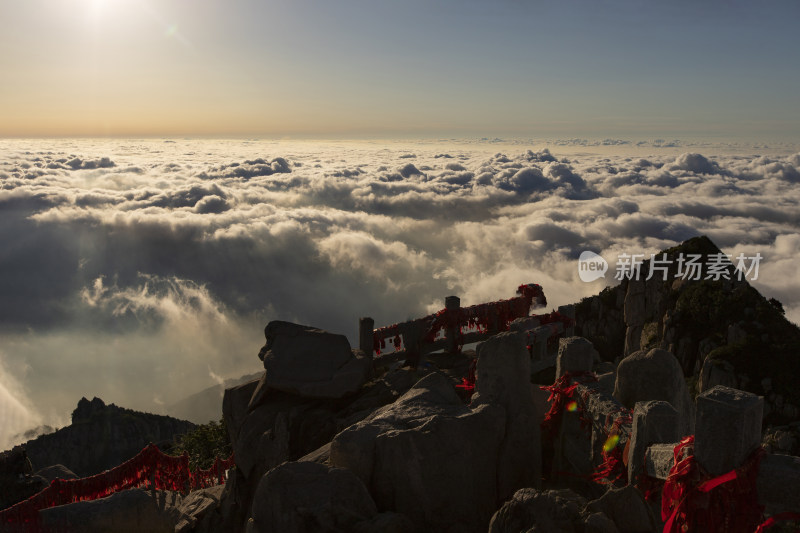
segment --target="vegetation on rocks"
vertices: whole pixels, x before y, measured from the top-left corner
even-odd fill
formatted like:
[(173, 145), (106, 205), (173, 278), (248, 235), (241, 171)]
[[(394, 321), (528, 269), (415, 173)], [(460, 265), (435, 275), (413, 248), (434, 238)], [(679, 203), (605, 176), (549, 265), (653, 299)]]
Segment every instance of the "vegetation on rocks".
[(191, 431), (176, 437), (172, 453), (180, 455), (185, 452), (189, 455), (190, 467), (193, 471), (198, 468), (207, 469), (212, 465), (216, 457), (224, 459), (230, 456), (232, 450), (224, 419), (218, 422), (212, 421), (206, 424), (199, 425)]

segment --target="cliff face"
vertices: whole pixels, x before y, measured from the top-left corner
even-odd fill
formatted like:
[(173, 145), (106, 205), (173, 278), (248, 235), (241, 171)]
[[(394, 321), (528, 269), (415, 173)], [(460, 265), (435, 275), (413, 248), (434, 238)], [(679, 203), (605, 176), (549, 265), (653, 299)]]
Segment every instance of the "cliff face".
[(650, 267), (649, 260), (642, 264), (640, 280), (623, 280), (618, 286), (606, 289), (598, 295), (582, 300), (576, 307), (576, 333), (591, 340), (606, 361), (621, 358), (638, 350), (661, 348), (675, 353), (694, 394), (722, 384), (764, 396), (766, 405), (765, 423), (783, 423), (800, 418), (800, 390), (792, 383), (793, 376), (800, 375), (800, 329), (785, 319), (780, 303), (765, 298), (745, 280), (738, 280), (734, 274), (730, 280), (694, 280), (677, 278), (677, 260), (680, 255), (699, 254), (703, 265), (708, 265), (710, 255), (722, 253), (707, 237), (697, 237), (661, 253), (666, 253), (670, 265), (666, 281), (658, 272), (651, 280), (645, 280)]
[(43, 435), (20, 446), (25, 448), (35, 469), (61, 463), (81, 477), (95, 474), (114, 467), (134, 456), (150, 442), (157, 444), (165, 450), (176, 435), (188, 432), (195, 427), (193, 423), (169, 417), (139, 412), (119, 407), (113, 404), (106, 405), (102, 400), (95, 398), (90, 401), (82, 397), (72, 415), (72, 424), (53, 433)]

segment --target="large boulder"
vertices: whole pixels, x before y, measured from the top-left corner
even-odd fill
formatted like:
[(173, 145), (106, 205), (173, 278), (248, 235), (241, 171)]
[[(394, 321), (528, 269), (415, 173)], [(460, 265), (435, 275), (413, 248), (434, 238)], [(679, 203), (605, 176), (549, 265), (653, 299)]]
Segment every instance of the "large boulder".
[(541, 480), (541, 441), (539, 419), (531, 396), (530, 379), (530, 358), (521, 333), (509, 332), (496, 335), (478, 345), (478, 357), (476, 373), (476, 388), (470, 406), (476, 408), (485, 405), (500, 405), (505, 411), (505, 431), (498, 458), (497, 486), (499, 502), (509, 498), (519, 489), (525, 487), (539, 487)]
[(248, 525), (248, 530), (259, 533), (304, 533), (352, 531), (357, 524), (372, 519), (377, 513), (376, 506), (362, 482), (351, 472), (345, 469), (335, 468), (312, 462), (289, 462), (272, 469), (261, 478), (252, 505), (252, 523)]
[(265, 335), (267, 342), (259, 354), (266, 370), (265, 385), (269, 388), (310, 398), (336, 399), (356, 392), (366, 381), (370, 375), (372, 364), (371, 359), (361, 352), (352, 350), (346, 336), (330, 333), (319, 329), (281, 321), (272, 321), (265, 327)]
[(353, 533), (414, 533), (416, 529), (413, 523), (410, 519), (400, 513), (387, 512), (375, 515), (372, 519), (358, 523), (353, 529)]
[(86, 501), (45, 509), (39, 512), (43, 531), (80, 531), (86, 533), (140, 533), (146, 531), (150, 533), (173, 533), (176, 525), (182, 517), (179, 507), (182, 499), (179, 493), (164, 491), (149, 491), (141, 489), (131, 489), (113, 494), (105, 498), (90, 501)]
[(178, 508), (181, 517), (174, 529), (175, 533), (184, 533), (211, 532), (218, 528), (218, 524), (221, 520), (219, 513), (214, 513), (219, 509), (222, 494), (224, 490), (224, 484), (212, 487), (194, 491), (185, 497)]
[(246, 477), (250, 477), (252, 471), (258, 466), (258, 475), (290, 458), (289, 449), (289, 418), (293, 404), (290, 399), (282, 398), (272, 403), (263, 405), (247, 414), (241, 424), (238, 432), (232, 440), (232, 444), (236, 465)]
[(589, 340), (582, 337), (573, 336), (565, 338), (559, 339), (559, 346), (556, 370), (556, 378), (560, 377), (567, 372), (582, 372), (590, 371), (594, 365), (595, 361), (599, 361), (599, 355), (597, 351)]
[(249, 515), (252, 498), (261, 476), (269, 470), (286, 461), (303, 460), (324, 463), (328, 462), (328, 445), (337, 432), (365, 418), (378, 408), (394, 401), (411, 385), (410, 377), (403, 371), (388, 373), (385, 379), (373, 380), (362, 386), (356, 394), (337, 400), (307, 398), (272, 389), (265, 385), (263, 379), (228, 389), (223, 404), (223, 413), (232, 442), (237, 466), (233, 481), (227, 485), (236, 488), (226, 492), (221, 505), (220, 515), (233, 517), (225, 523), (225, 530), (239, 531)]
[(637, 351), (626, 357), (618, 364), (614, 395), (626, 408), (633, 409), (637, 401), (661, 400), (670, 403), (678, 412), (680, 419), (680, 434), (685, 435), (694, 433), (694, 408), (680, 364), (672, 353), (661, 349), (653, 349), (649, 351)]
[(24, 447), (17, 446), (13, 449), (0, 454), (0, 511), (30, 497), (45, 488), (49, 482), (44, 477), (37, 475), (31, 475), (33, 467)]
[(79, 477), (76, 474), (63, 465), (58, 464), (56, 465), (52, 465), (38, 470), (35, 475), (42, 477), (49, 483), (56, 479), (75, 479)]
[(393, 404), (379, 409), (364, 420), (340, 432), (333, 440), (330, 451), (330, 464), (351, 469), (370, 490), (379, 510), (405, 514), (421, 531), (461, 532), (484, 531), (497, 503), (498, 458), (505, 428), (505, 410), (497, 404), (483, 404), (473, 409), (463, 404), (454, 389), (453, 382), (440, 373), (432, 373), (420, 380), (405, 394)]
[(248, 408), (252, 398), (260, 383), (260, 380), (253, 380), (246, 383), (226, 389), (223, 398), (223, 417), (232, 445), (236, 445), (240, 430), (248, 413)]
[(584, 531), (584, 519), (582, 512), (586, 504), (586, 500), (568, 489), (541, 491), (531, 488), (524, 488), (516, 492), (511, 500), (507, 501), (493, 516), (489, 525), (489, 533), (518, 533), (522, 532), (545, 533), (578, 533)]
[(612, 488), (598, 499), (591, 502), (587, 505), (586, 510), (595, 513), (602, 513), (613, 521), (620, 533), (650, 533), (656, 530), (656, 523), (649, 506), (639, 490), (631, 485), (619, 488)]

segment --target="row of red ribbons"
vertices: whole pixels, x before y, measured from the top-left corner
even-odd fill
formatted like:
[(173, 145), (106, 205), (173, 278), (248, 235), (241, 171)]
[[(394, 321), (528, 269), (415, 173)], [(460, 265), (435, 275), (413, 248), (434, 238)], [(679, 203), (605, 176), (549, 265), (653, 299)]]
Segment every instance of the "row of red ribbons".
[[(536, 301), (538, 305), (546, 305), (546, 299), (540, 285), (534, 284), (527, 284), (518, 286), (517, 292), (518, 296), (509, 299), (453, 309), (443, 309), (434, 314), (412, 321), (426, 328), (422, 338), (426, 343), (434, 342), (441, 331), (451, 329), (461, 331), (461, 328), (476, 329), (483, 331), (488, 331), (494, 327), (502, 331), (507, 330), (510, 323), (515, 319), (528, 316), (531, 305)], [(373, 334), (374, 342), (374, 350), (378, 355), (385, 348), (387, 339), (391, 339), (396, 349), (400, 348), (401, 325), (395, 324), (375, 330)], [(566, 316), (562, 319), (570, 320)], [(408, 326), (409, 322), (402, 325)]]
[[(674, 448), (674, 464), (661, 490), (662, 505), (661, 516), (665, 523), (663, 533), (685, 533), (689, 532), (718, 533), (762, 533), (780, 521), (800, 521), (800, 513), (788, 512), (775, 515), (764, 521), (763, 516), (764, 508), (758, 503), (756, 483), (760, 461), (766, 452), (759, 447), (742, 466), (720, 476), (712, 477), (699, 466), (693, 454), (694, 436), (687, 436)], [(542, 428), (553, 437), (557, 436), (564, 410), (578, 413), (582, 421), (588, 423), (578, 403), (573, 397), (578, 385), (597, 381), (596, 376), (590, 372), (567, 373), (550, 386), (541, 387), (551, 393), (549, 399), (552, 404), (542, 423)], [(611, 427), (606, 444), (603, 450), (604, 461), (589, 478), (597, 482), (606, 483), (623, 479), (626, 475), (621, 444), (617, 438), (621, 425), (632, 423), (629, 409), (620, 412)], [(645, 476), (639, 485), (649, 495), (657, 493), (656, 480)], [(586, 406), (587, 398), (581, 397), (582, 403)]]
[(190, 471), (188, 454), (173, 456), (162, 453), (154, 444), (150, 444), (133, 458), (110, 470), (88, 477), (77, 479), (54, 479), (48, 487), (38, 493), (0, 512), (0, 524), (3, 530), (35, 531), (38, 520), (38, 511), (56, 506), (102, 498), (119, 491), (140, 487), (185, 492), (224, 483), (226, 471), (235, 465), (233, 455), (224, 460), (217, 457), (210, 469)]

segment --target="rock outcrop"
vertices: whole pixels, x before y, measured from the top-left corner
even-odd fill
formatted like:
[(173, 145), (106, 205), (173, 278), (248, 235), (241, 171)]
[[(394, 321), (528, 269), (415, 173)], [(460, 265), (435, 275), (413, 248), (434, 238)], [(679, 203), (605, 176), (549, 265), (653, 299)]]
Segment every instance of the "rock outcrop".
[(678, 361), (672, 353), (658, 348), (647, 351), (638, 351), (624, 358), (617, 367), (614, 395), (626, 408), (633, 409), (636, 403), (657, 400), (665, 401), (672, 405), (678, 413), (681, 426), (679, 433), (683, 436), (694, 433), (694, 411), (692, 399), (690, 395)]
[(0, 510), (4, 509), (35, 494), (47, 486), (48, 481), (44, 477), (33, 474), (33, 467), (23, 447), (16, 447), (0, 454)]
[(192, 423), (165, 416), (139, 412), (111, 404), (107, 405), (97, 397), (90, 401), (82, 397), (72, 415), (72, 424), (53, 433), (43, 435), (22, 445), (35, 468), (61, 464), (82, 478), (114, 467), (134, 456), (150, 443), (156, 443), (164, 450), (168, 450), (176, 436), (190, 431), (195, 427)]
[(335, 468), (311, 462), (287, 462), (267, 472), (260, 480), (253, 500), (251, 518), (248, 524), (248, 531), (254, 533), (304, 533), (334, 531), (352, 531), (359, 522), (369, 521), (378, 514), (375, 504), (360, 479), (347, 469)]
[(362, 353), (352, 351), (349, 342), (345, 336), (331, 333), (314, 328), (281, 321), (272, 321), (265, 328), (266, 343), (259, 354), (264, 363), (265, 371), (265, 384), (271, 389), (285, 392), (308, 398), (336, 399), (355, 392), (365, 383), (371, 371), (372, 361)]
[[(266, 370), (260, 378), (226, 390), (223, 401), (223, 414), (238, 466), (233, 472), (221, 504), (228, 529), (237, 530), (242, 527), (250, 516), (254, 496), (260, 479), (268, 471), (287, 461), (299, 461), (328, 463), (330, 442), (338, 432), (370, 415), (377, 409), (398, 399), (418, 378), (413, 371), (398, 369), (388, 373), (381, 378), (360, 384), (356, 390), (339, 398), (319, 398), (316, 393), (306, 397), (304, 387), (294, 387), (292, 392), (276, 389), (269, 377), (270, 371)], [(267, 344), (258, 356), (267, 360), (278, 352), (285, 359), (296, 353), (312, 368), (302, 374), (303, 365), (286, 363), (286, 368), (293, 368), (295, 383), (307, 383), (317, 391), (324, 385), (315, 366), (320, 360), (320, 366), (332, 369), (330, 354), (323, 350), (294, 351), (286, 339), (299, 337), (305, 339), (306, 346), (311, 346), (325, 338), (340, 338), (317, 329), (285, 323), (271, 322), (267, 329)], [(341, 352), (336, 356), (351, 362), (360, 356), (339, 340), (333, 340), (342, 349), (347, 348), (348, 358)], [(367, 374), (362, 372), (357, 380), (362, 381)]]
[[(576, 307), (576, 334), (590, 339), (605, 361), (619, 360), (635, 352), (659, 348), (674, 353), (693, 396), (719, 384), (765, 396), (765, 424), (785, 424), (800, 419), (800, 390), (795, 386), (794, 377), (800, 374), (800, 328), (785, 319), (780, 302), (765, 298), (744, 279), (739, 280), (732, 265), (728, 265), (728, 279), (706, 279), (705, 271), (696, 279), (678, 277), (679, 258), (699, 255), (698, 263), (704, 265), (723, 252), (706, 237), (696, 237), (656, 255), (660, 261), (665, 253), (668, 264), (667, 279), (656, 269), (649, 280), (651, 260), (642, 262), (639, 281), (623, 279), (618, 286), (604, 289), (599, 295), (582, 300)], [(756, 354), (770, 354), (761, 358)]]
[(498, 405), (482, 405), (473, 410), (464, 404), (455, 392), (452, 382), (441, 374), (433, 373), (422, 379), (392, 405), (379, 410), (365, 420), (346, 429), (336, 436), (331, 445), (331, 464), (347, 468), (358, 476), (371, 491), (379, 510), (398, 512), (407, 515), (421, 530), (456, 531), (482, 531), (494, 510), (498, 496), (497, 485), (498, 466), (497, 461), (505, 425), (505, 411)]
[(581, 513), (586, 505), (586, 500), (569, 489), (540, 491), (532, 488), (525, 488), (516, 492), (511, 500), (507, 501), (493, 516), (489, 525), (488, 533), (516, 533), (524, 531), (541, 533), (578, 533), (583, 531), (584, 518)]
[(180, 518), (174, 528), (175, 533), (188, 533), (196, 531), (202, 531), (209, 532), (222, 530), (223, 520), (220, 511), (222, 495), (225, 489), (224, 484), (212, 487), (194, 491), (185, 496), (178, 507)]
[(539, 487), (541, 482), (541, 434), (538, 416), (531, 395), (530, 378), (530, 356), (520, 335), (516, 333), (501, 333), (478, 345), (477, 376), (476, 391), (470, 403), (471, 408), (476, 409), (484, 405), (500, 405), (505, 411), (505, 426), (498, 457), (497, 487), (499, 501), (506, 501), (521, 487)]

